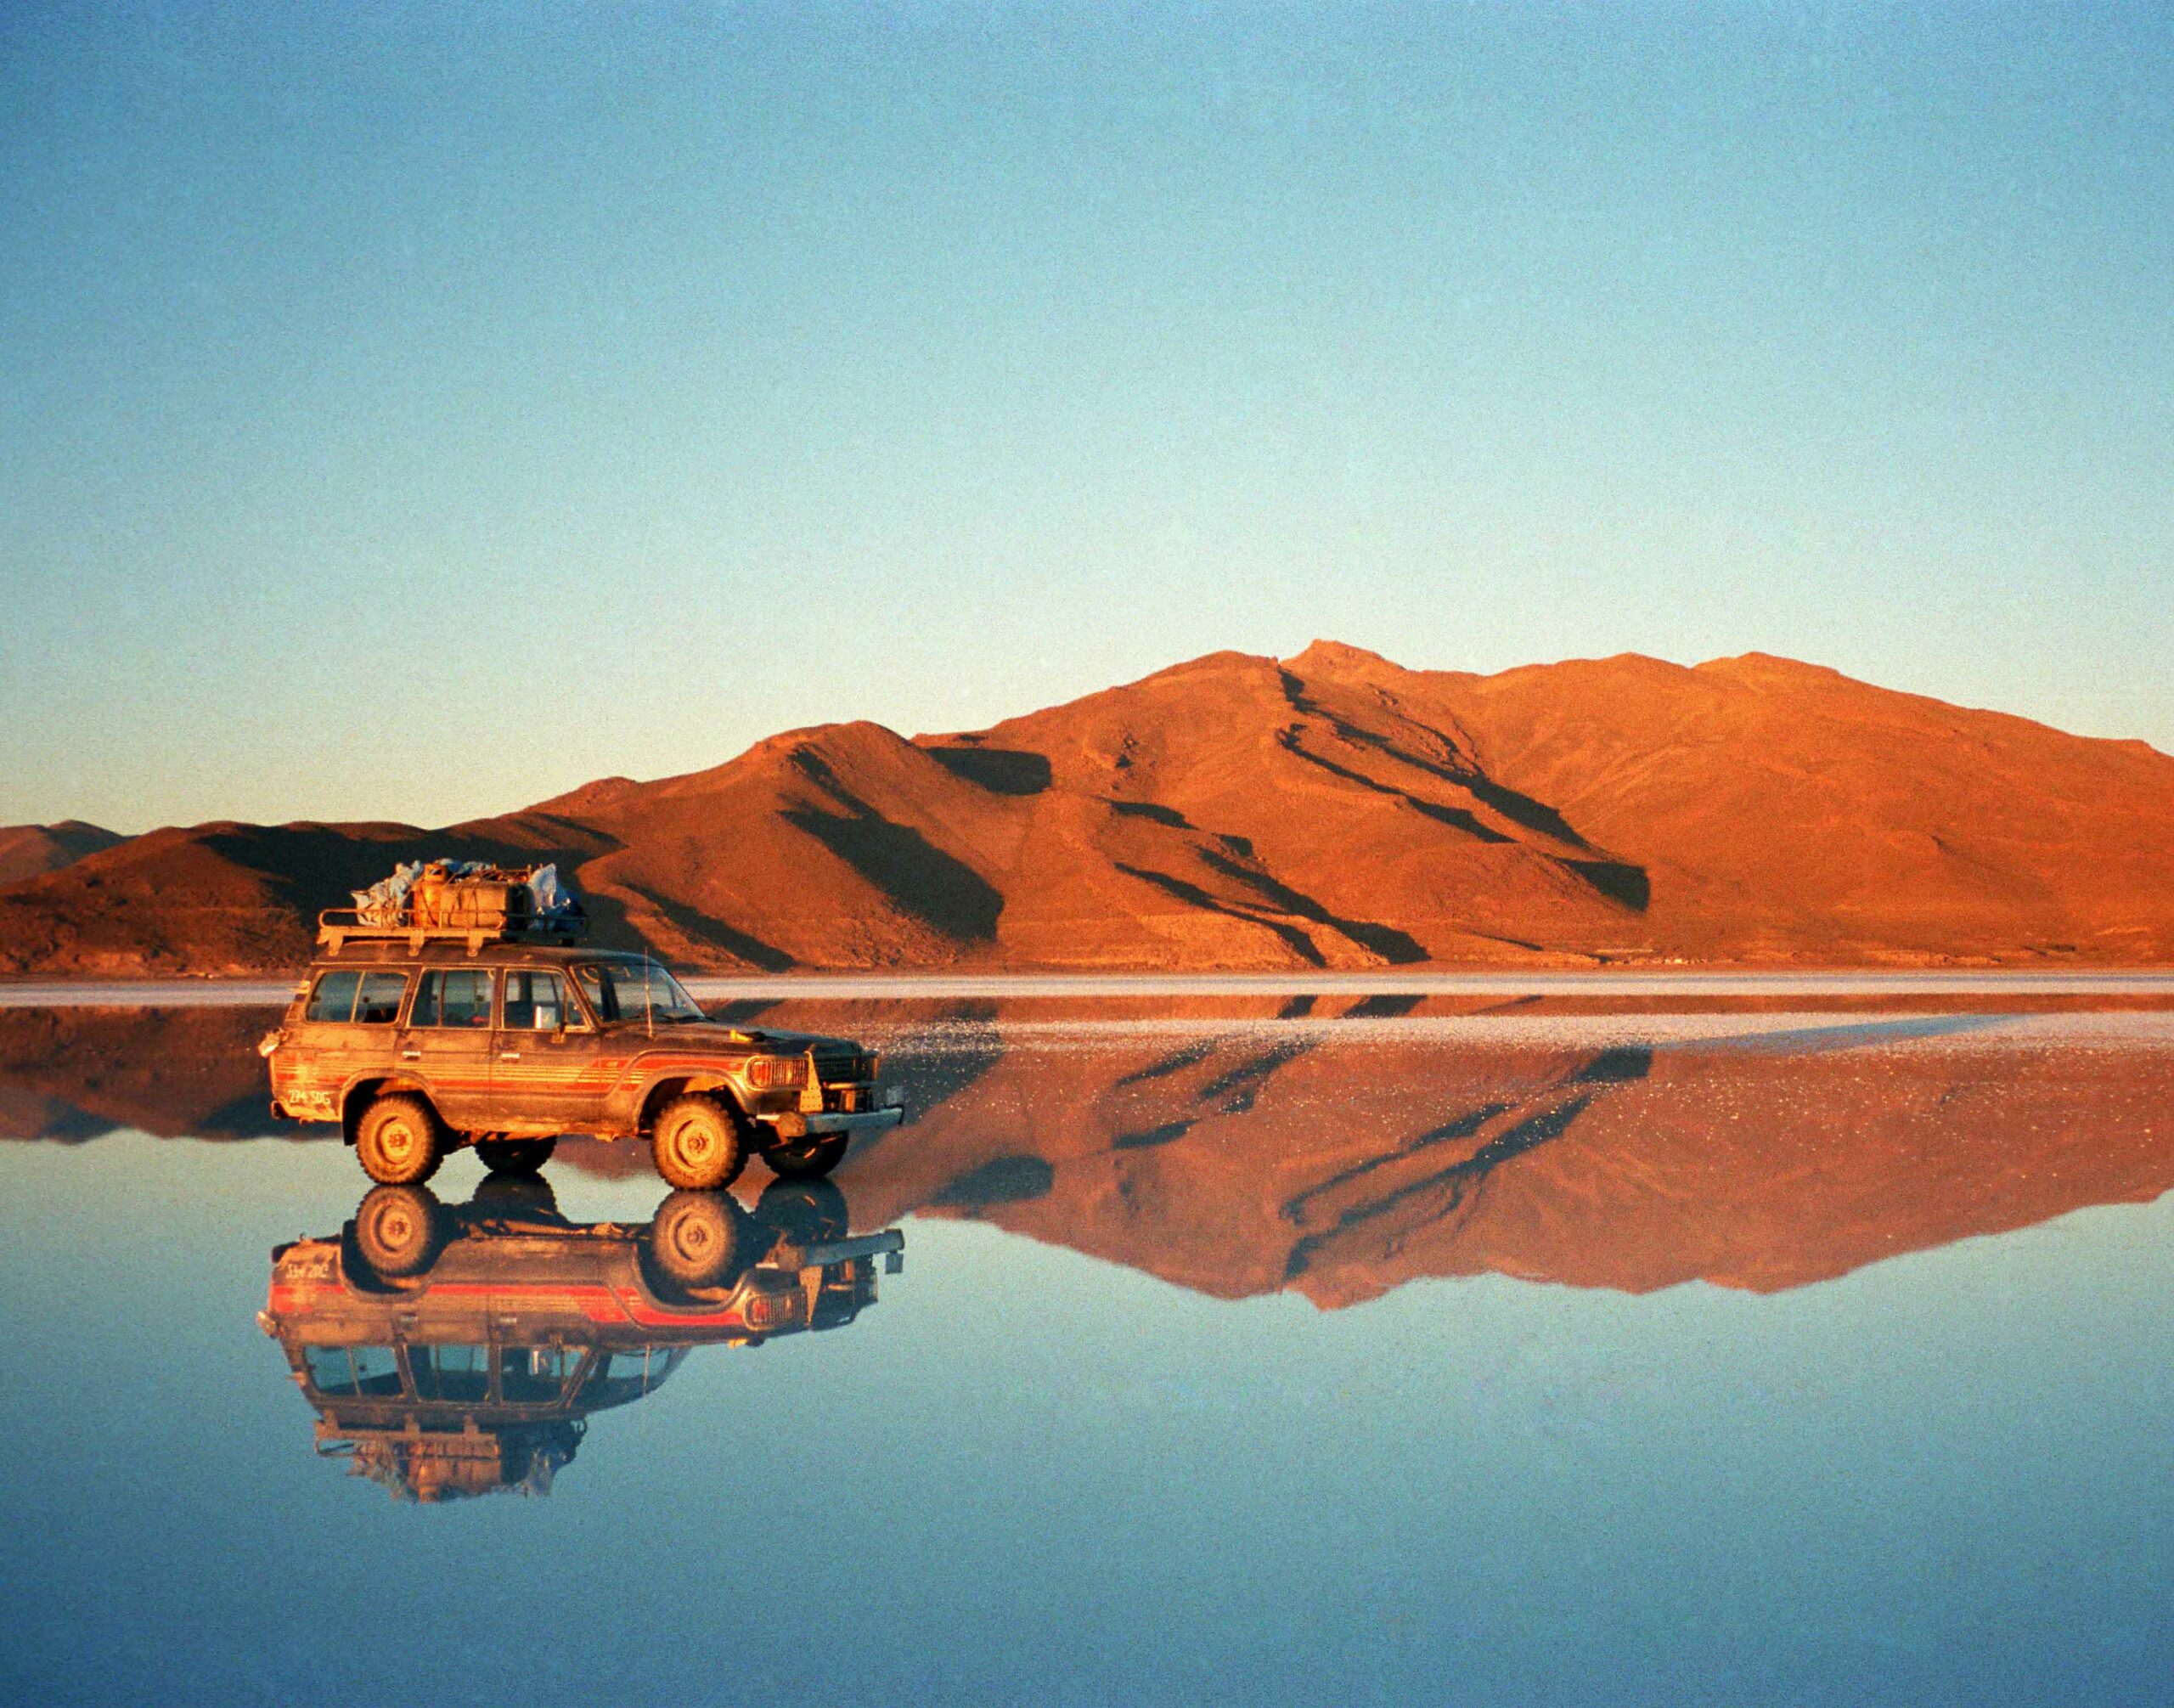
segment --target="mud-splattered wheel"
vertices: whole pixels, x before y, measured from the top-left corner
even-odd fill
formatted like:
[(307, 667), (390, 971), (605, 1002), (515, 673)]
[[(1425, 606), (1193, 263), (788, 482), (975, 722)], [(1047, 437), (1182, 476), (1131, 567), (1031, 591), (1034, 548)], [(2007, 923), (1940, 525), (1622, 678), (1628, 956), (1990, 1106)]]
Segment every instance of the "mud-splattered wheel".
[(774, 1173), (783, 1179), (796, 1181), (820, 1179), (829, 1175), (846, 1156), (849, 1141), (848, 1136), (841, 1135), (825, 1138), (777, 1145), (764, 1153), (764, 1158)]
[(432, 1111), (420, 1097), (401, 1092), (376, 1099), (364, 1113), (358, 1129), (356, 1147), (358, 1160), (369, 1177), (382, 1185), (415, 1185), (427, 1180), (440, 1165), (444, 1148), (440, 1128)]
[(557, 1141), (555, 1137), (478, 1140), (473, 1147), (486, 1170), (495, 1175), (528, 1175), (538, 1173), (554, 1153)]
[(659, 1206), (648, 1231), (650, 1254), (657, 1269), (684, 1288), (723, 1285), (730, 1277), (738, 1255), (740, 1210), (732, 1199), (722, 1192), (676, 1190)]
[(382, 1184), (366, 1194), (353, 1219), (356, 1246), (367, 1262), (380, 1277), (400, 1277), (414, 1275), (429, 1267), (436, 1255), (442, 1235), (442, 1209), (435, 1195), (425, 1187)]
[(713, 1098), (688, 1094), (673, 1100), (658, 1115), (652, 1135), (653, 1156), (658, 1173), (673, 1187), (694, 1192), (721, 1189), (736, 1178), (745, 1164), (745, 1151), (735, 1114)]

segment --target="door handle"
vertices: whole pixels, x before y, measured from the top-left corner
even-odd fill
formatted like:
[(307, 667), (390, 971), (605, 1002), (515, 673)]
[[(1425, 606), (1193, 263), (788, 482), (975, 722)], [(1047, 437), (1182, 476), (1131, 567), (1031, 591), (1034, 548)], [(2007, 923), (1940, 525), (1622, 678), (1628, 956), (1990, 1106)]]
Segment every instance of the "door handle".
[(403, 1049), (399, 1053), (401, 1060), (407, 1061), (418, 1061), (422, 1057), (420, 1049)]
[(504, 1062), (518, 1062), (521, 1058), (521, 1051), (500, 1051), (498, 1057), (499, 1060)]

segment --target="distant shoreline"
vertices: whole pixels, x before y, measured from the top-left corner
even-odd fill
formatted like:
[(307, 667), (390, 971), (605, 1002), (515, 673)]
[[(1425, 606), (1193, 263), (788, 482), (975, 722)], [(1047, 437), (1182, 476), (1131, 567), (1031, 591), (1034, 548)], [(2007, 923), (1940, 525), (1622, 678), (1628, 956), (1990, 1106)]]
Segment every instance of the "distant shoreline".
[[(1321, 995), (1450, 997), (1573, 997), (1986, 996), (2174, 997), (2174, 969), (2061, 970), (1973, 969), (1465, 971), (1338, 972), (1305, 970), (1214, 973), (1090, 972), (938, 973), (819, 972), (743, 975), (686, 975), (684, 981), (696, 995), (711, 1001), (789, 1000), (834, 1001), (1146, 999)], [(0, 1008), (279, 1006), (289, 1000), (296, 979), (198, 978), (132, 980), (69, 978), (0, 979)]]

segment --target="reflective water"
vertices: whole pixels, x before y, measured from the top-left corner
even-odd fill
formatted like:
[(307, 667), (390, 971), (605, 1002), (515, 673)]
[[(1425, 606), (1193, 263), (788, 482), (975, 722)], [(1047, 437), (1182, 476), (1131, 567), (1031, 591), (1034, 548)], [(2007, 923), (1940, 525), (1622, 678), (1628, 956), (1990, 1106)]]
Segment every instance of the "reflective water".
[(2012, 1010), (1531, 1006), (1504, 1016), (1371, 997), (1324, 1005), (859, 1008), (821, 1021), (881, 1037), (914, 1119), (841, 1170), (837, 1194), (773, 1192), (753, 1169), (732, 1206), (687, 1204), (616, 1148), (566, 1147), (547, 1195), (489, 1190), (463, 1156), (420, 1198), (371, 1202), (348, 1154), (263, 1119), (253, 1010), (0, 1012), (0, 1243), (2, 1698), (9, 1701), (1371, 1700), (1571, 1702), (2160, 1701), (2174, 1671), (2174, 1035), (2159, 1007)]

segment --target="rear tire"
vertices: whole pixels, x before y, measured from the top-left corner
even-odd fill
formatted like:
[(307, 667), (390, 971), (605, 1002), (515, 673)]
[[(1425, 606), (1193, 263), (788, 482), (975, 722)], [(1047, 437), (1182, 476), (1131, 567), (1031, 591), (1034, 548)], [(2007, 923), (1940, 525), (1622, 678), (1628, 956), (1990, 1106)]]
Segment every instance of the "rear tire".
[(793, 1181), (812, 1181), (827, 1176), (846, 1156), (850, 1136), (838, 1136), (776, 1146), (765, 1153), (764, 1159), (780, 1178)]
[(539, 1172), (555, 1152), (557, 1138), (549, 1136), (538, 1138), (479, 1140), (473, 1145), (477, 1156), (487, 1170), (495, 1175), (532, 1175)]
[(356, 1144), (357, 1158), (369, 1177), (381, 1185), (418, 1185), (430, 1178), (442, 1162), (445, 1149), (443, 1135), (433, 1112), (420, 1097), (402, 1092), (380, 1097), (370, 1105), (358, 1125)]
[(647, 1234), (651, 1258), (659, 1271), (683, 1288), (723, 1286), (730, 1277), (738, 1255), (740, 1211), (729, 1196), (718, 1192), (679, 1190), (670, 1194), (657, 1209)]
[(429, 1268), (438, 1253), (443, 1230), (442, 1205), (425, 1186), (380, 1185), (368, 1193), (357, 1209), (354, 1222), (356, 1246), (372, 1269), (380, 1276), (395, 1278), (411, 1277)]
[(652, 1151), (657, 1171), (671, 1186), (687, 1191), (716, 1191), (728, 1186), (745, 1167), (746, 1151), (735, 1113), (712, 1096), (684, 1094), (668, 1103), (657, 1117), (652, 1134)]

